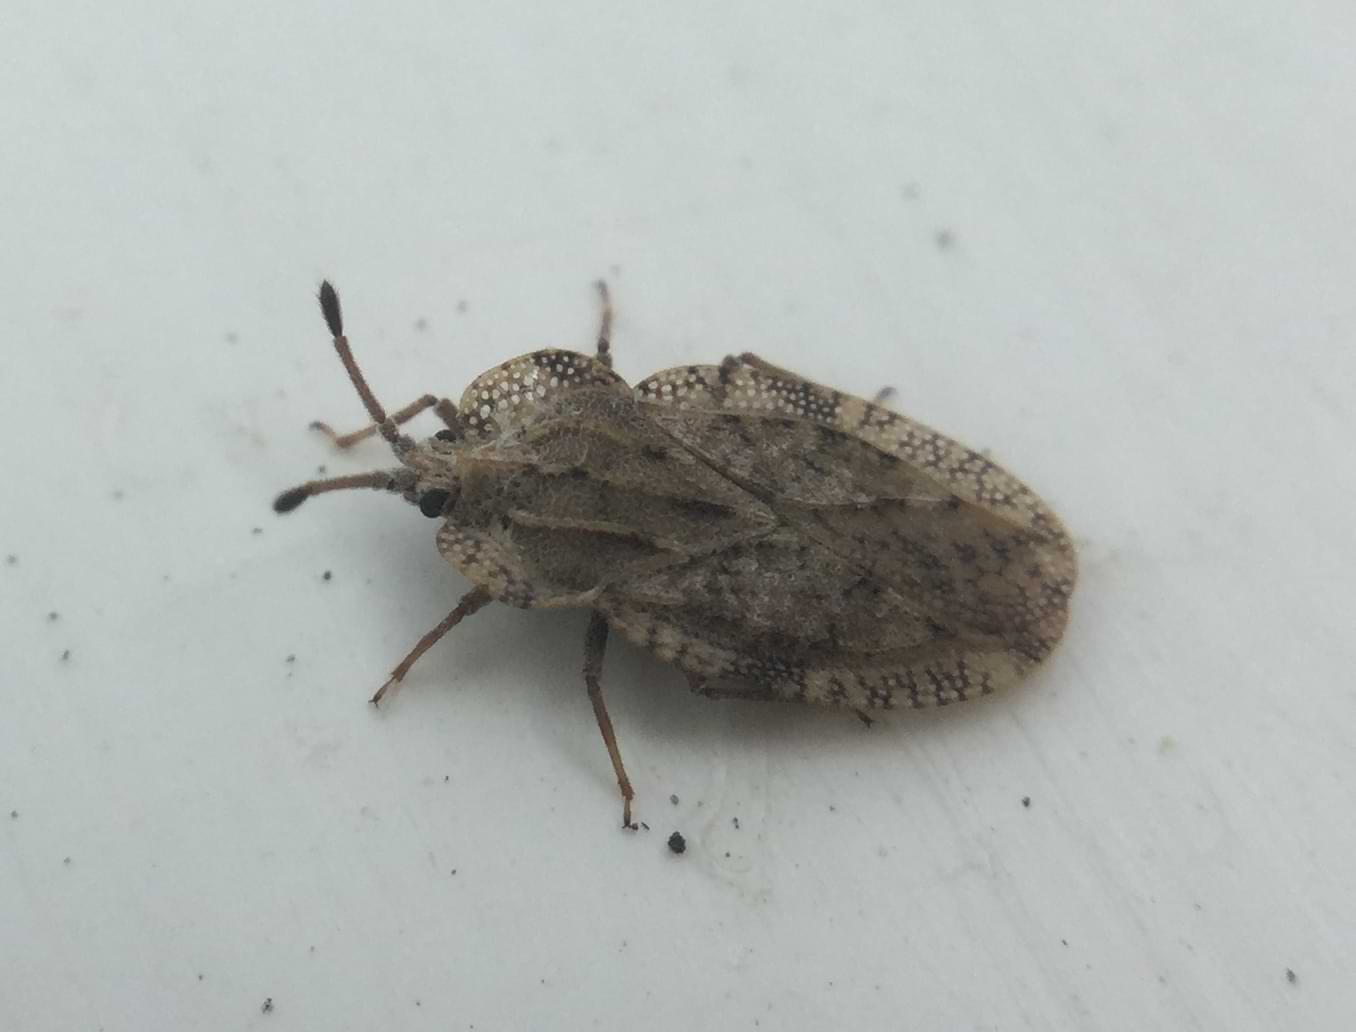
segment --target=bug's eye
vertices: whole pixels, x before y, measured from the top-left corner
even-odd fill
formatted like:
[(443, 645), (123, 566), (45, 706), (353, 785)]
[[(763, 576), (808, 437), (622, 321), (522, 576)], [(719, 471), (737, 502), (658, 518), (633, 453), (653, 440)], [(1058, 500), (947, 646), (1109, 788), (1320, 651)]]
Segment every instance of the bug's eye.
[(458, 436), (452, 429), (442, 429), (433, 434), (436, 439), (444, 441), (454, 441), (458, 440)]
[(436, 518), (442, 515), (443, 510), (450, 497), (450, 492), (440, 489), (435, 489), (426, 492), (419, 498), (419, 508), (423, 515), (430, 518)]

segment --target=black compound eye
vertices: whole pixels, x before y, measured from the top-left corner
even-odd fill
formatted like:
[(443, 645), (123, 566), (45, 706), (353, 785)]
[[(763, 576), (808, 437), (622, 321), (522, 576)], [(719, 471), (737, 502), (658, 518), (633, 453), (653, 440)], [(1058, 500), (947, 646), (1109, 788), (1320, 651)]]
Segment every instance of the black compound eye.
[(434, 437), (439, 440), (452, 442), (459, 439), (457, 434), (451, 429), (441, 429), (435, 433)]
[(430, 518), (436, 518), (442, 515), (443, 510), (450, 497), (450, 492), (440, 489), (426, 491), (419, 499), (419, 508), (423, 515)]

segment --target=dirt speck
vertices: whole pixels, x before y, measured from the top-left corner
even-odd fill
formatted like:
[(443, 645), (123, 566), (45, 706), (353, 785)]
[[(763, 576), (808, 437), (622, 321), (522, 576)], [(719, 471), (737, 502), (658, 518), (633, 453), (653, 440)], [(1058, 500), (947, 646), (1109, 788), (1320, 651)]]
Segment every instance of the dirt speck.
[(274, 1005), (271, 997), (267, 997), (260, 1007), (261, 1013), (266, 1014), (272, 1013), (274, 1009)]
[(676, 794), (671, 794), (669, 798), (672, 805), (676, 806), (679, 805), (680, 799)]
[(1298, 977), (1296, 973), (1293, 969), (1287, 967), (1285, 970), (1286, 981), (1291, 984), (1296, 984), (1298, 981)]
[(1021, 800), (1021, 805), (1025, 808), (1029, 808), (1031, 804), (1031, 796), (1023, 796)]
[(673, 854), (683, 854), (686, 849), (686, 840), (680, 832), (676, 831), (671, 834), (667, 842), (668, 847)]

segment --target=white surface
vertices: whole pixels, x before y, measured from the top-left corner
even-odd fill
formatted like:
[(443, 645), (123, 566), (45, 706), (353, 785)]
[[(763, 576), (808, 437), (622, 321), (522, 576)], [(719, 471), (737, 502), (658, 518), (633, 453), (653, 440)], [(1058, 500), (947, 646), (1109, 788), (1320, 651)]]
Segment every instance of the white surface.
[[(1339, 1029), (1356, 1014), (1352, 584), (1356, 18), (1349, 3), (1143, 3), (1114, 15), (1048, 0), (1018, 5), (691, 5), (665, 15), (608, 5), (362, 8), (7, 4), (0, 29), (0, 343), (5, 494), (0, 559), (0, 1023), (4, 1029), (471, 1028)], [(331, 352), (311, 293), (323, 275), (340, 285), (356, 352), (387, 404), (460, 388), (487, 365), (541, 345), (589, 347), (597, 274), (615, 285), (617, 367), (628, 378), (745, 348), (854, 393), (895, 384), (900, 408), (994, 454), (1051, 500), (1081, 540), (1083, 569), (1070, 636), (1056, 659), (1021, 691), (865, 731), (851, 714), (711, 703), (689, 695), (676, 671), (614, 641), (603, 682), (650, 832), (619, 832), (615, 789), (578, 674), (585, 616), (488, 609), (427, 657), (387, 710), (365, 703), (391, 665), (467, 586), (433, 551), (431, 524), (388, 496), (332, 495), (278, 519), (269, 500), (323, 463), (336, 473), (390, 463), (377, 444), (339, 457), (305, 427), (313, 417), (356, 426), (362, 412)], [(664, 848), (674, 828), (690, 842), (682, 858)]]

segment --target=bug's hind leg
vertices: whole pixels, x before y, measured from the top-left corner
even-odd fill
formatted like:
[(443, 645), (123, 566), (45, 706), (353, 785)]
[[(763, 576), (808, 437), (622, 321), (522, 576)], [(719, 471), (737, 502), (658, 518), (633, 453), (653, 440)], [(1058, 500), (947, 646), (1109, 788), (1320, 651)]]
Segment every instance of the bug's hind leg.
[(585, 638), (584, 677), (590, 701), (613, 766), (623, 800), (623, 829), (634, 830), (631, 818), (631, 804), (634, 793), (624, 768), (617, 743), (615, 733), (603, 700), (599, 680), (608, 634), (608, 625), (605, 618), (594, 610)]
[[(397, 425), (404, 424), (426, 409), (433, 408), (435, 412), (451, 430), (459, 430), (456, 406), (448, 399), (440, 399), (433, 395), (427, 394), (389, 416), (390, 420)], [(347, 449), (361, 441), (377, 434), (380, 430), (380, 424), (372, 423), (358, 430), (342, 435), (335, 432), (326, 422), (316, 420), (310, 424), (310, 428), (325, 433), (339, 449)]]
[(605, 280), (596, 281), (595, 286), (599, 293), (601, 305), (600, 322), (596, 343), (596, 359), (606, 367), (611, 370), (613, 363), (611, 352), (611, 332), (613, 317), (613, 311), (609, 290)]
[(476, 587), (465, 595), (454, 609), (434, 628), (422, 637), (412, 650), (397, 666), (386, 681), (370, 700), (374, 706), (378, 705), (389, 689), (400, 682), (417, 660), (444, 635), (465, 618), (485, 606), (491, 599), (489, 592), (480, 587)]

